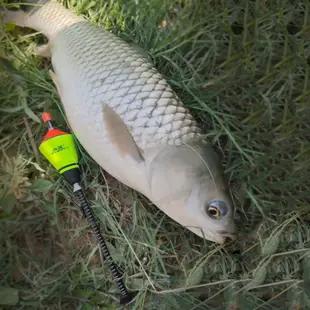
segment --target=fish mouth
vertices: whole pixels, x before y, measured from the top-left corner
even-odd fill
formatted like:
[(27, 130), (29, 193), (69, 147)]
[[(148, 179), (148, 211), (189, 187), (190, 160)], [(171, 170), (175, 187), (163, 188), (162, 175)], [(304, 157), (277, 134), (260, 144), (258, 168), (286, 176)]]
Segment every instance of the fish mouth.
[(220, 243), (224, 243), (225, 241), (229, 241), (230, 238), (233, 242), (234, 241), (237, 239), (237, 233), (234, 231), (230, 231), (220, 230), (216, 232), (216, 234), (217, 238), (215, 239), (222, 239), (222, 242)]
[(215, 232), (213, 232), (206, 230), (202, 230), (195, 227), (187, 227), (187, 229), (188, 229), (197, 235), (202, 238), (219, 244), (223, 244), (230, 240), (231, 239), (233, 241), (237, 239), (237, 233), (234, 231), (219, 230)]

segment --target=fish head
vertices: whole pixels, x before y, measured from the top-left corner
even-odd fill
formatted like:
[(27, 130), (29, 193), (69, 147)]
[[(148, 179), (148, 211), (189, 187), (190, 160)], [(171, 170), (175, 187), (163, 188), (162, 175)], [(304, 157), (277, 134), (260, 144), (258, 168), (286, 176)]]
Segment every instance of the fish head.
[(218, 243), (223, 244), (227, 238), (235, 240), (237, 236), (237, 228), (234, 219), (234, 206), (223, 177), (219, 175), (214, 180), (207, 177), (201, 178), (199, 183), (191, 184), (191, 193), (181, 202), (187, 210), (188, 217), (192, 219), (197, 224), (194, 226), (187, 226), (187, 228), (199, 236), (208, 240)]
[(200, 237), (221, 244), (225, 243), (226, 238), (235, 239), (237, 230), (234, 219), (234, 206), (230, 195), (228, 186), (222, 171), (218, 157), (209, 144), (200, 142), (193, 145), (173, 146), (166, 147), (158, 153), (152, 161), (149, 172), (149, 178), (152, 192), (151, 199), (156, 205), (170, 217)]

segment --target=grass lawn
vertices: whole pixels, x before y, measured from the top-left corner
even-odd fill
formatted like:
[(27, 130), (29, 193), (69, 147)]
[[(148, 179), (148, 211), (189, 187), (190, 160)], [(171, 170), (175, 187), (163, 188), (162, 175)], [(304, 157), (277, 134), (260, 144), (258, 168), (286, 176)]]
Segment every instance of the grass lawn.
[[(127, 309), (163, 310), (240, 309), (310, 309), (310, 74), (310, 2), (286, 0), (174, 0), (105, 0), (95, 1), (67, 0), (64, 5), (87, 17), (90, 21), (112, 31), (129, 42), (134, 42), (147, 51), (154, 64), (165, 77), (197, 119), (221, 158), (229, 180), (236, 208), (236, 221), (240, 231), (240, 239), (223, 246), (202, 240), (167, 217), (141, 195), (121, 184), (105, 172), (80, 148), (83, 183), (92, 206), (101, 223), (105, 237), (115, 260), (124, 273), (126, 287), (137, 294), (135, 300)], [(69, 130), (58, 95), (48, 73), (50, 61), (31, 54), (35, 46), (47, 40), (32, 30), (1, 26), (0, 56), (0, 309), (66, 309), (71, 310), (119, 309), (119, 293), (104, 262), (87, 221), (83, 218), (71, 189), (38, 152), (37, 147), (47, 131), (40, 119), (42, 111), (49, 111), (61, 129)]]

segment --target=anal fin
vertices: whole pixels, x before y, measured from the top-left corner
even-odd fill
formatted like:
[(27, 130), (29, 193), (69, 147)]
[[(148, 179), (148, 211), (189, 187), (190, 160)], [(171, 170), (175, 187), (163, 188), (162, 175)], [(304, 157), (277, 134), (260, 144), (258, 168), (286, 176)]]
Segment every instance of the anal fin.
[(47, 42), (47, 44), (41, 45), (36, 48), (35, 55), (43, 57), (50, 58), (51, 56), (51, 51), (50, 46)]
[(52, 70), (49, 70), (49, 73), (52, 80), (56, 87), (58, 93), (60, 96), (60, 87), (58, 83), (57, 78), (55, 74)]

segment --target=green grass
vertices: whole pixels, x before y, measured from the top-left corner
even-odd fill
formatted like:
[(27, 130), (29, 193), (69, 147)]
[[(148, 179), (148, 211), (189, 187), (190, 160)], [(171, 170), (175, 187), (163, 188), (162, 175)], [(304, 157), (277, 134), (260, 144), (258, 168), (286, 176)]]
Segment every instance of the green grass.
[[(185, 104), (197, 118), (221, 158), (229, 179), (237, 210), (236, 216), (241, 235), (239, 241), (222, 246), (201, 240), (168, 218), (139, 194), (125, 187), (99, 168), (81, 148), (83, 179), (89, 199), (99, 219), (114, 258), (124, 272), (126, 286), (138, 294), (130, 309), (196, 309), (310, 309), (310, 218), (309, 214), (310, 166), (310, 75), (310, 1), (275, 0), (271, 1), (153, 0), (65, 1), (65, 5), (131, 42), (135, 42), (147, 51), (158, 70), (163, 73)], [(50, 111), (61, 129), (68, 129), (57, 93), (48, 74), (50, 61), (31, 55), (34, 45), (45, 42), (44, 38), (31, 30), (16, 28), (1, 33), (0, 58), (0, 144), (1, 148), (0, 187), (0, 309), (118, 309), (118, 292), (103, 260), (87, 222), (82, 216), (70, 188), (32, 146), (31, 142), (38, 146), (45, 133), (45, 126), (38, 120), (43, 110)], [(9, 297), (5, 305), (3, 294)], [(13, 295), (6, 293), (10, 287)]]

